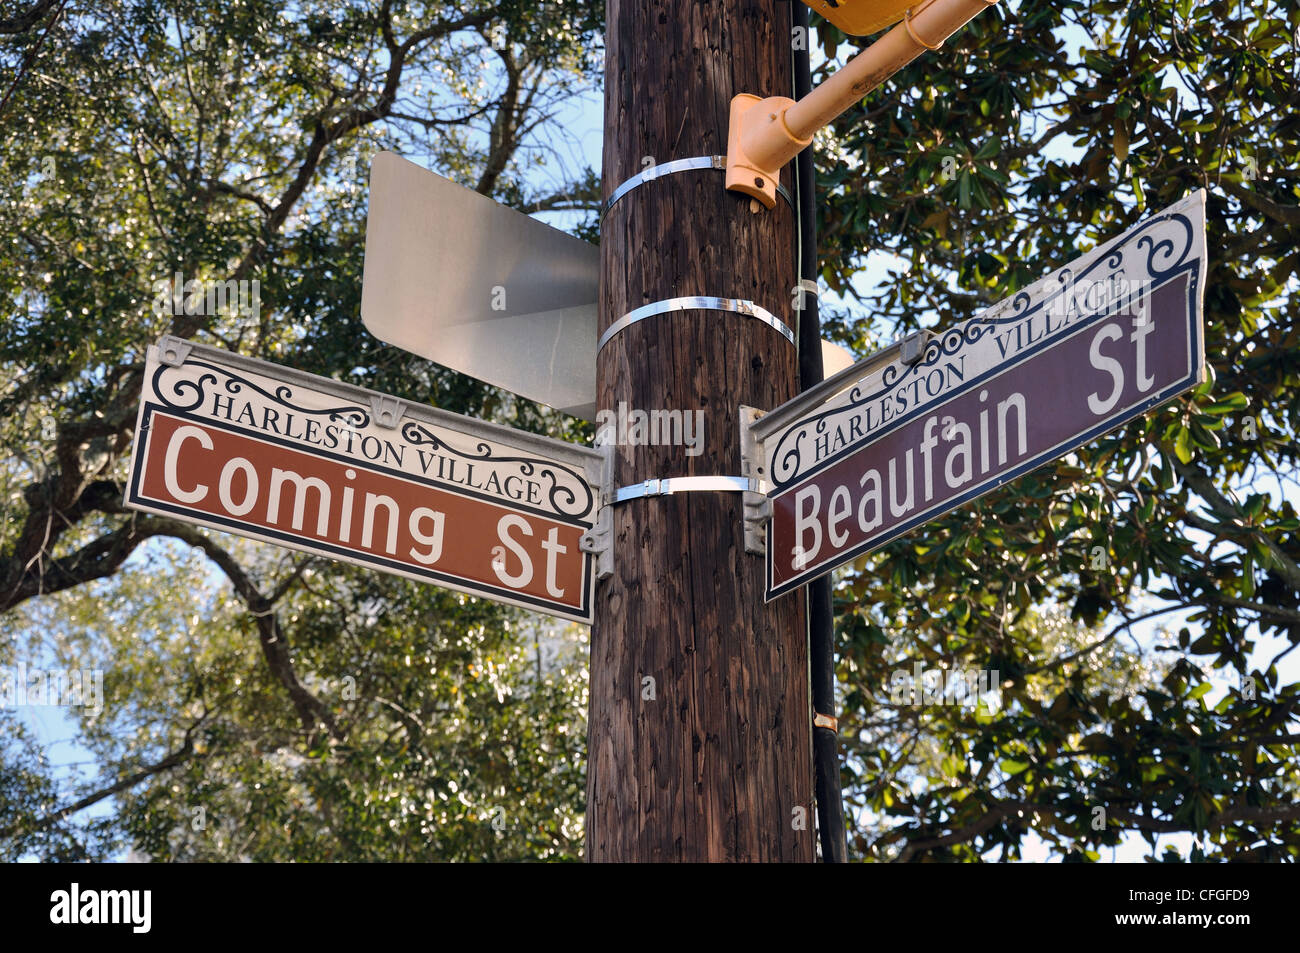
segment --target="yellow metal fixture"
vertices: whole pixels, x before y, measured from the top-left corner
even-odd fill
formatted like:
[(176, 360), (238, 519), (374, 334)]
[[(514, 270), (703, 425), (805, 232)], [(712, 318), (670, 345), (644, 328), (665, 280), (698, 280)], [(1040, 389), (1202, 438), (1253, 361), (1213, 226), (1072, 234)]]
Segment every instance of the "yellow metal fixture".
[(894, 23), (901, 19), (908, 7), (913, 6), (917, 0), (803, 0), (807, 6), (844, 32), (851, 35), (868, 35)]
[[(730, 108), (725, 188), (747, 194), (769, 208), (774, 207), (780, 169), (812, 141), (813, 135), (925, 50), (937, 50), (954, 32), (996, 0), (923, 0), (903, 15), (904, 20), (798, 102), (782, 96), (765, 98), (743, 93), (733, 97)], [(880, 10), (890, 7), (888, 0), (862, 6)], [(856, 4), (840, 3), (844, 11)]]

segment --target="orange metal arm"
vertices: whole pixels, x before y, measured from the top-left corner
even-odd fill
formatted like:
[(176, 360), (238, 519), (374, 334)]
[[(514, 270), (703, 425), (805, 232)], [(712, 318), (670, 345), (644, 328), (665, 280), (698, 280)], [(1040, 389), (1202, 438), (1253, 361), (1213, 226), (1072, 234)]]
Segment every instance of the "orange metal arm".
[(779, 170), (811, 142), (813, 135), (925, 50), (936, 50), (958, 29), (997, 0), (922, 0), (900, 23), (798, 102), (785, 97), (762, 98), (749, 94), (738, 94), (731, 100), (725, 188), (749, 195), (771, 209), (775, 204)]
[(859, 36), (875, 33), (895, 23), (902, 18), (908, 8), (916, 5), (916, 0), (802, 0), (805, 4), (846, 33)]

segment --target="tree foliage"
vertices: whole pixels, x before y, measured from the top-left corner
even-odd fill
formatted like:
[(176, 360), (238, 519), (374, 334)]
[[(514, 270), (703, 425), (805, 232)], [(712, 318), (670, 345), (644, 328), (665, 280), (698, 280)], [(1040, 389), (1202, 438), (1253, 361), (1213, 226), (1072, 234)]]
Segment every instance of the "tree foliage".
[[(383, 147), (403, 152), (485, 194), (526, 208), (590, 208), (596, 199), (591, 170), (566, 167), (556, 133), (538, 134), (572, 95), (590, 89), (599, 63), (599, 11), (579, 2), (174, 3), (141, 0), (88, 4), (73, 1), (53, 20), (7, 2), (3, 20), (17, 25), (0, 53), (19, 81), (0, 118), (0, 166), (10, 186), (0, 207), (0, 285), (8, 314), (0, 326), (0, 431), (7, 454), (0, 480), (0, 606), (8, 635), (0, 660), (103, 668), (108, 698), (102, 716), (71, 710), (100, 772), (69, 790), (30, 737), (10, 736), (0, 775), (0, 828), (7, 856), (100, 856), (129, 846), (155, 858), (343, 859), (574, 858), (581, 842), (584, 681), (569, 639), (535, 632), (523, 614), (124, 510), (122, 488), (147, 345), (168, 332), (514, 426), (572, 436), (572, 422), (376, 342), (359, 323), (368, 157)], [(260, 282), (257, 313), (171, 314), (155, 307), (155, 286), (180, 272), (184, 279)], [(68, 809), (106, 804), (113, 797), (110, 817)]]
[[(1093, 857), (1126, 834), (1190, 833), (1198, 855), (1237, 859), (1293, 859), (1300, 844), (1296, 754), (1297, 680), (1278, 668), (1300, 640), (1300, 539), (1295, 506), (1300, 335), (1294, 298), (1300, 262), (1300, 124), (1295, 113), (1300, 13), (1288, 3), (1028, 1), (991, 8), (936, 54), (914, 63), (844, 116), (821, 141), (823, 276), (830, 286), (862, 300), (832, 325), (855, 347), (892, 333), (964, 320), (1199, 187), (1208, 189), (1207, 382), (1191, 393), (897, 542), (853, 568), (839, 584), (841, 676), (854, 731), (847, 735), (853, 799), (879, 822), (854, 840), (864, 856), (946, 860), (1016, 855), (1030, 828), (1070, 858)], [(920, 659), (929, 667), (997, 670), (1005, 681), (1001, 714), (990, 719), (959, 708), (892, 708), (879, 690), (893, 671)], [(1144, 648), (1166, 659), (1157, 679), (1121, 690), (1096, 676), (1096, 665), (1144, 616), (1169, 621), (1174, 640)], [(1074, 626), (1097, 637), (1067, 652), (1041, 637), (1043, 607), (1068, 606)], [(873, 254), (894, 256), (887, 282), (859, 293), (853, 280)], [(850, 45), (823, 24), (824, 48), (843, 57)], [(917, 752), (937, 748), (942, 767), (924, 771)]]

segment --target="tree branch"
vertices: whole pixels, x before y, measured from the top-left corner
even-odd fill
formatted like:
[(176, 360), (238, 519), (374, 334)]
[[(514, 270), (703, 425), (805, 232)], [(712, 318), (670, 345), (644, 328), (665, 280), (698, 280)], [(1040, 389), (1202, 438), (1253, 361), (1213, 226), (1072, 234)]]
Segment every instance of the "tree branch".
[[(331, 124), (316, 122), (295, 174), (287, 188), (272, 205), (264, 223), (262, 237), (253, 242), (231, 274), (231, 280), (242, 280), (251, 272), (269, 245), (270, 237), (279, 231), (315, 175), (326, 147), (348, 133), (389, 116), (396, 102), (402, 74), (410, 54), (419, 44), (464, 30), (478, 28), (491, 21), (498, 11), (493, 9), (447, 21), (440, 21), (414, 33), (399, 45), (393, 32), (390, 0), (381, 9), (381, 28), (390, 57), (383, 88), (373, 106), (352, 108)], [(171, 333), (184, 338), (191, 337), (211, 320), (210, 316), (176, 316)]]
[(59, 0), (39, 0), (34, 6), (25, 12), (9, 18), (0, 19), (0, 34), (9, 35), (20, 34), (32, 28), (54, 5)]
[(1222, 522), (1216, 525), (1196, 518), (1195, 514), (1187, 512), (1188, 522), (1216, 535), (1249, 535), (1257, 539), (1266, 547), (1277, 563), (1277, 571), (1282, 575), (1293, 590), (1300, 591), (1300, 568), (1278, 544), (1260, 528), (1251, 526), (1241, 522), (1243, 518), (1237, 507), (1216, 487), (1212, 479), (1196, 466), (1182, 463), (1170, 447), (1162, 443), (1160, 448), (1175, 470), (1185, 480), (1189, 487), (1209, 505), (1211, 510)]
[[(970, 841), (992, 829), (1012, 814), (1060, 814), (1064, 808), (1026, 802), (1002, 802), (990, 808), (982, 817), (970, 824), (940, 836), (907, 841), (894, 862), (904, 862), (921, 853)], [(1242, 805), (1234, 806), (1211, 817), (1206, 824), (1206, 830), (1217, 830), (1237, 823), (1250, 823), (1267, 825), (1286, 823), (1300, 819), (1300, 804), (1271, 808)], [(1124, 809), (1107, 808), (1107, 816), (1110, 821), (1118, 821), (1124, 828), (1144, 830), (1156, 833), (1199, 832), (1195, 825), (1135, 813)]]
[(1247, 189), (1233, 181), (1225, 179), (1218, 182), (1221, 188), (1255, 211), (1281, 224), (1295, 227), (1300, 225), (1300, 207), (1279, 204), (1252, 190)]
[(49, 827), (82, 810), (132, 787), (148, 778), (177, 766), (194, 756), (192, 735), (201, 722), (186, 730), (182, 746), (157, 762), (141, 769), (68, 805), (27, 824), (19, 823), (0, 829), (0, 837), (8, 838), (20, 833), (29, 834)]
[[(265, 597), (232, 556), (195, 527), (177, 521), (151, 518), (147, 521), (158, 527), (158, 531), (181, 539), (200, 548), (221, 568), (252, 615), (258, 628), (260, 643), (265, 661), (276, 680), (284, 687), (305, 731), (314, 736), (322, 724), (334, 740), (341, 741), (345, 738), (328, 707), (313, 695), (299, 680), (290, 654), (288, 640), (279, 627), (272, 600)], [(281, 585), (276, 594), (283, 594), (288, 588)]]

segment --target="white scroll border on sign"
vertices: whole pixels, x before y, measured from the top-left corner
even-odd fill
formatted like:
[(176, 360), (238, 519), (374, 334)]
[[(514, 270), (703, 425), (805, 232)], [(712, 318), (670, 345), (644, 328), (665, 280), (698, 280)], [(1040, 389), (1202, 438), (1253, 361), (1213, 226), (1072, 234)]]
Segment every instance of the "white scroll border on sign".
[[(601, 457), (595, 450), (418, 405), (412, 405), (372, 391), (202, 345), (183, 342), (183, 360), (172, 365), (162, 360), (163, 344), (174, 350), (175, 339), (165, 338), (149, 349), (125, 504), (132, 509), (180, 518), (192, 523), (436, 585), (590, 625), (593, 610), (594, 560), (586, 552), (582, 556), (582, 594), (578, 608), (486, 583), (369, 554), (360, 556), (341, 546), (245, 523), (141, 495), (152, 416), (159, 413), (302, 453), (309, 453), (437, 490), (589, 530), (594, 522), (600, 498), (591, 477), (593, 464), (598, 474)], [(558, 475), (548, 494), (554, 504), (552, 509), (499, 499), (473, 489), (335, 453), (193, 412), (201, 405), (203, 387), (216, 385), (223, 378), (239, 388), (253, 388), (262, 399), (305, 413), (347, 422), (358, 430), (372, 425), (376, 400), (400, 405), (404, 413), (397, 424), (416, 439), (441, 438), (444, 449), (455, 443), (471, 459), (488, 464), (549, 470)], [(337, 400), (338, 406), (308, 407), (295, 395), (295, 387)], [(188, 368), (192, 377), (166, 379), (169, 372), (183, 372)], [(176, 399), (168, 400), (163, 389), (170, 386)]]
[[(1097, 269), (1122, 270), (1126, 254), (1140, 262), (1147, 295), (1187, 274), (1188, 372), (1183, 378), (1066, 443), (1077, 446), (1115, 429), (1204, 379), (1203, 298), (1207, 265), (1204, 235), (1204, 191), (1199, 191), (979, 315), (931, 338), (920, 360), (912, 365), (896, 360), (764, 440), (764, 465), (774, 488), (767, 494), (773, 499), (921, 415), (935, 412), (940, 406), (1105, 319), (1128, 302), (1113, 302), (1000, 364), (996, 364), (930, 402), (919, 404), (863, 439), (801, 470), (802, 443), (828, 427), (899, 385), (910, 373), (919, 373), (1004, 325), (1025, 320), (1066, 292), (1071, 293)], [(1039, 467), (1066, 452), (1059, 447), (1038, 454), (1013, 469), (977, 483), (959, 497), (921, 511), (883, 533), (774, 587), (774, 558), (770, 520), (766, 561), (767, 602), (875, 549), (933, 519)]]

